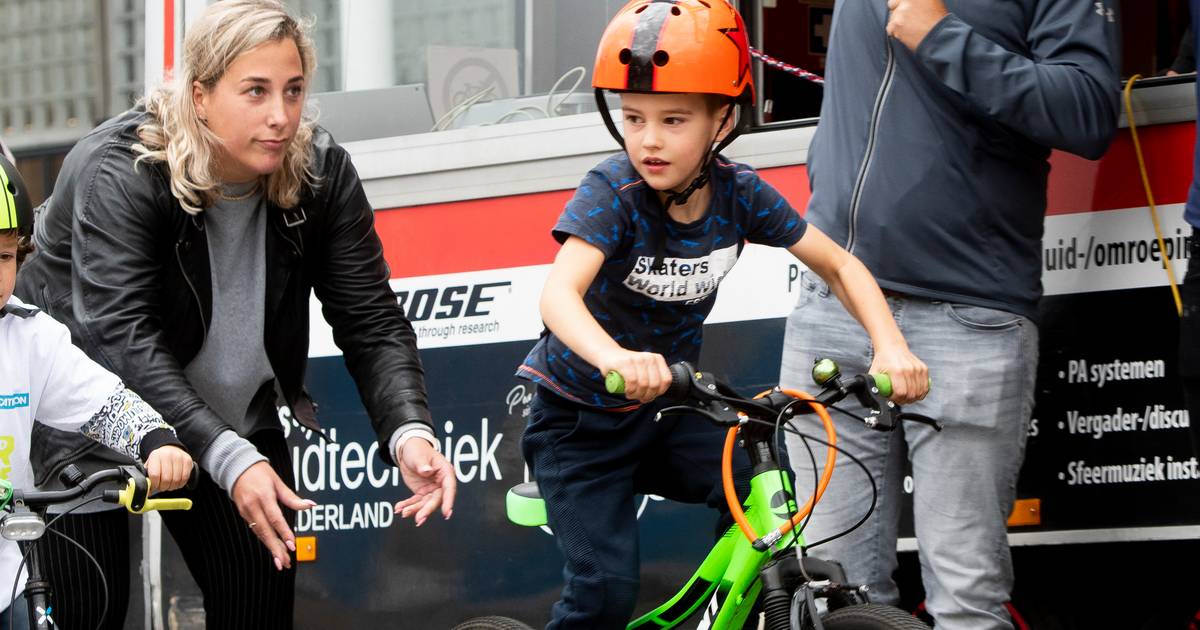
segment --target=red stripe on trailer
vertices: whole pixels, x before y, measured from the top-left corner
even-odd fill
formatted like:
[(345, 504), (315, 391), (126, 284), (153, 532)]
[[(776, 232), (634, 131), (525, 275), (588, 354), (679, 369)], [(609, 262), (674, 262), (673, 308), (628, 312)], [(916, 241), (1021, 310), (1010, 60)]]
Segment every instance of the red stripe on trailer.
[[(549, 233), (574, 190), (565, 190), (388, 209), (376, 212), (376, 228), (384, 244), (386, 259), (394, 278), (465, 272), (545, 264), (551, 263), (559, 247)], [(806, 170), (802, 165), (760, 170), (761, 176), (784, 195), (793, 206), (803, 211), (809, 198)]]
[[(1148, 206), (1129, 130), (1122, 129), (1103, 158), (1096, 162), (1057, 151), (1052, 154), (1048, 198), (1048, 215), (1065, 214)], [(1185, 202), (1192, 176), (1194, 143), (1196, 134), (1194, 122), (1139, 127), (1138, 131), (1156, 205)]]
[[(559, 247), (548, 233), (573, 191), (556, 191), (388, 209), (377, 212), (376, 221), (393, 277), (408, 277), (549, 264)], [(1121, 130), (1106, 155), (1096, 162), (1057, 151), (1052, 154), (1047, 203), (1049, 216), (1147, 206), (1129, 130)], [(1157, 205), (1185, 202), (1191, 179), (1196, 130), (1194, 122), (1146, 126), (1139, 133)], [(759, 173), (802, 213), (810, 197), (805, 165), (765, 168)]]
[(573, 191), (555, 191), (513, 196), (406, 207), (376, 213), (376, 228), (384, 244), (385, 256), (394, 278), (495, 269), (550, 263), (559, 246), (548, 233)]

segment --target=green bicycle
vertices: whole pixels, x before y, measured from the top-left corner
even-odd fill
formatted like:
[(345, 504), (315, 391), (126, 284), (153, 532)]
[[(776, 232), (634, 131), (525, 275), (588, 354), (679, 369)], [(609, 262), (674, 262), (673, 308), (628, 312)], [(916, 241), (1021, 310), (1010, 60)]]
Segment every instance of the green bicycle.
[[(826, 407), (853, 395), (871, 414), (859, 420), (874, 430), (892, 431), (902, 419), (936, 424), (933, 420), (904, 412), (888, 398), (892, 386), (887, 375), (841, 375), (835, 363), (827, 359), (816, 362), (812, 377), (823, 388), (816, 396), (776, 388), (753, 399), (743, 397), (708, 373), (695, 371), (686, 363), (671, 365), (672, 383), (664, 397), (678, 405), (662, 409), (661, 414), (696, 414), (728, 429), (722, 461), (722, 478), (727, 502), (735, 523), (717, 542), (687, 583), (672, 598), (628, 624), (627, 630), (674, 629), (701, 612), (698, 628), (705, 630), (741, 629), (760, 602), (766, 630), (929, 630), (924, 623), (898, 608), (869, 603), (865, 587), (849, 584), (840, 564), (807, 556), (801, 530), (831, 478), (838, 449), (836, 431)], [(817, 414), (825, 429), (825, 440), (805, 435), (806, 439), (831, 446), (813, 497), (797, 508), (789, 478), (777, 457), (778, 432), (798, 415)], [(507, 517), (518, 525), (537, 527), (546, 525), (545, 505), (534, 481), (512, 487), (506, 498)], [(744, 506), (738, 502), (732, 475), (732, 450), (739, 446), (747, 452), (755, 471)], [(465, 621), (453, 630), (524, 630), (530, 627), (513, 619), (492, 616)], [(615, 393), (623, 392), (623, 380), (614, 373), (609, 375), (608, 388)], [(824, 614), (816, 602), (824, 600)]]

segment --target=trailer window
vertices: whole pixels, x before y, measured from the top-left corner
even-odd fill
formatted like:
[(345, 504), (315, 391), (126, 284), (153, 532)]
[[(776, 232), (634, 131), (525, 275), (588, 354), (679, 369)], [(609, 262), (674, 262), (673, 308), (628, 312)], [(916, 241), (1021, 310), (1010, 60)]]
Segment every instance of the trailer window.
[[(790, 66), (823, 76), (834, 7), (833, 0), (755, 0), (741, 2), (741, 9), (751, 32), (751, 40), (758, 51)], [(799, 121), (814, 121), (819, 114), (823, 92), (821, 85), (800, 77), (794, 73), (765, 64), (761, 60), (756, 63), (756, 83), (759, 87), (758, 93), (757, 124), (762, 125)]]
[[(1196, 68), (1195, 52), (1186, 39), (1190, 36), (1188, 2), (1184, 0), (1119, 0), (1122, 51), (1121, 79), (1140, 74), (1144, 79), (1193, 74)], [(823, 76), (834, 4), (834, 0), (744, 0), (741, 4), (752, 34), (752, 40), (760, 51), (788, 64)], [(781, 123), (815, 122), (820, 110), (823, 87), (760, 62), (756, 64), (759, 93), (758, 124), (769, 126)]]
[(299, 12), (314, 17), (319, 69), (312, 90), (322, 121), (341, 141), (522, 121), (596, 111), (590, 76), (596, 48), (606, 23), (625, 4), (625, 0), (439, 0), (435, 2), (397, 2), (389, 0), (287, 0)]
[(1192, 73), (1196, 71), (1196, 60), (1193, 48), (1190, 44), (1190, 15), (1187, 0), (1121, 0), (1122, 52), (1122, 79), (1138, 74), (1145, 78), (1169, 76)]

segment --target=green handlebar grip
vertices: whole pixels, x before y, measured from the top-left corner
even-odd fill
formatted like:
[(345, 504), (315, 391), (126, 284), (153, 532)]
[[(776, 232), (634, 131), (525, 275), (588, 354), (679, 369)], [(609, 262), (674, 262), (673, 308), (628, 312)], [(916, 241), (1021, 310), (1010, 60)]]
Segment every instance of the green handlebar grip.
[(893, 395), (892, 382), (889, 375), (884, 373), (870, 375), (874, 380), (876, 387), (879, 391), (879, 394), (886, 398), (890, 398)]
[(607, 391), (612, 394), (621, 394), (625, 393), (625, 382), (622, 376), (617, 371), (610, 371), (605, 378), (605, 386)]
[[(892, 382), (889, 375), (885, 373), (878, 374), (872, 374), (870, 375), (873, 379), (880, 394), (886, 398), (890, 398), (894, 392), (893, 391)], [(928, 382), (930, 391), (932, 388), (932, 378), (930, 378)]]

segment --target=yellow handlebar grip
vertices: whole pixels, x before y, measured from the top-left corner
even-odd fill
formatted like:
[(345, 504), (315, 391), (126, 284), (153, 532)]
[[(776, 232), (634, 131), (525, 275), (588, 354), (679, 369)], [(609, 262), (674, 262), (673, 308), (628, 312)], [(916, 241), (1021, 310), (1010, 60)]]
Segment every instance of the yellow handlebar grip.
[(154, 510), (190, 510), (193, 504), (192, 500), (187, 498), (165, 498), (163, 499), (148, 499), (142, 510), (144, 512)]
[(125, 488), (119, 491), (117, 503), (123, 506), (132, 513), (140, 514), (155, 510), (191, 510), (193, 500), (185, 498), (146, 499), (144, 504), (140, 510), (134, 510), (131, 506), (135, 490), (135, 483), (131, 478)]

